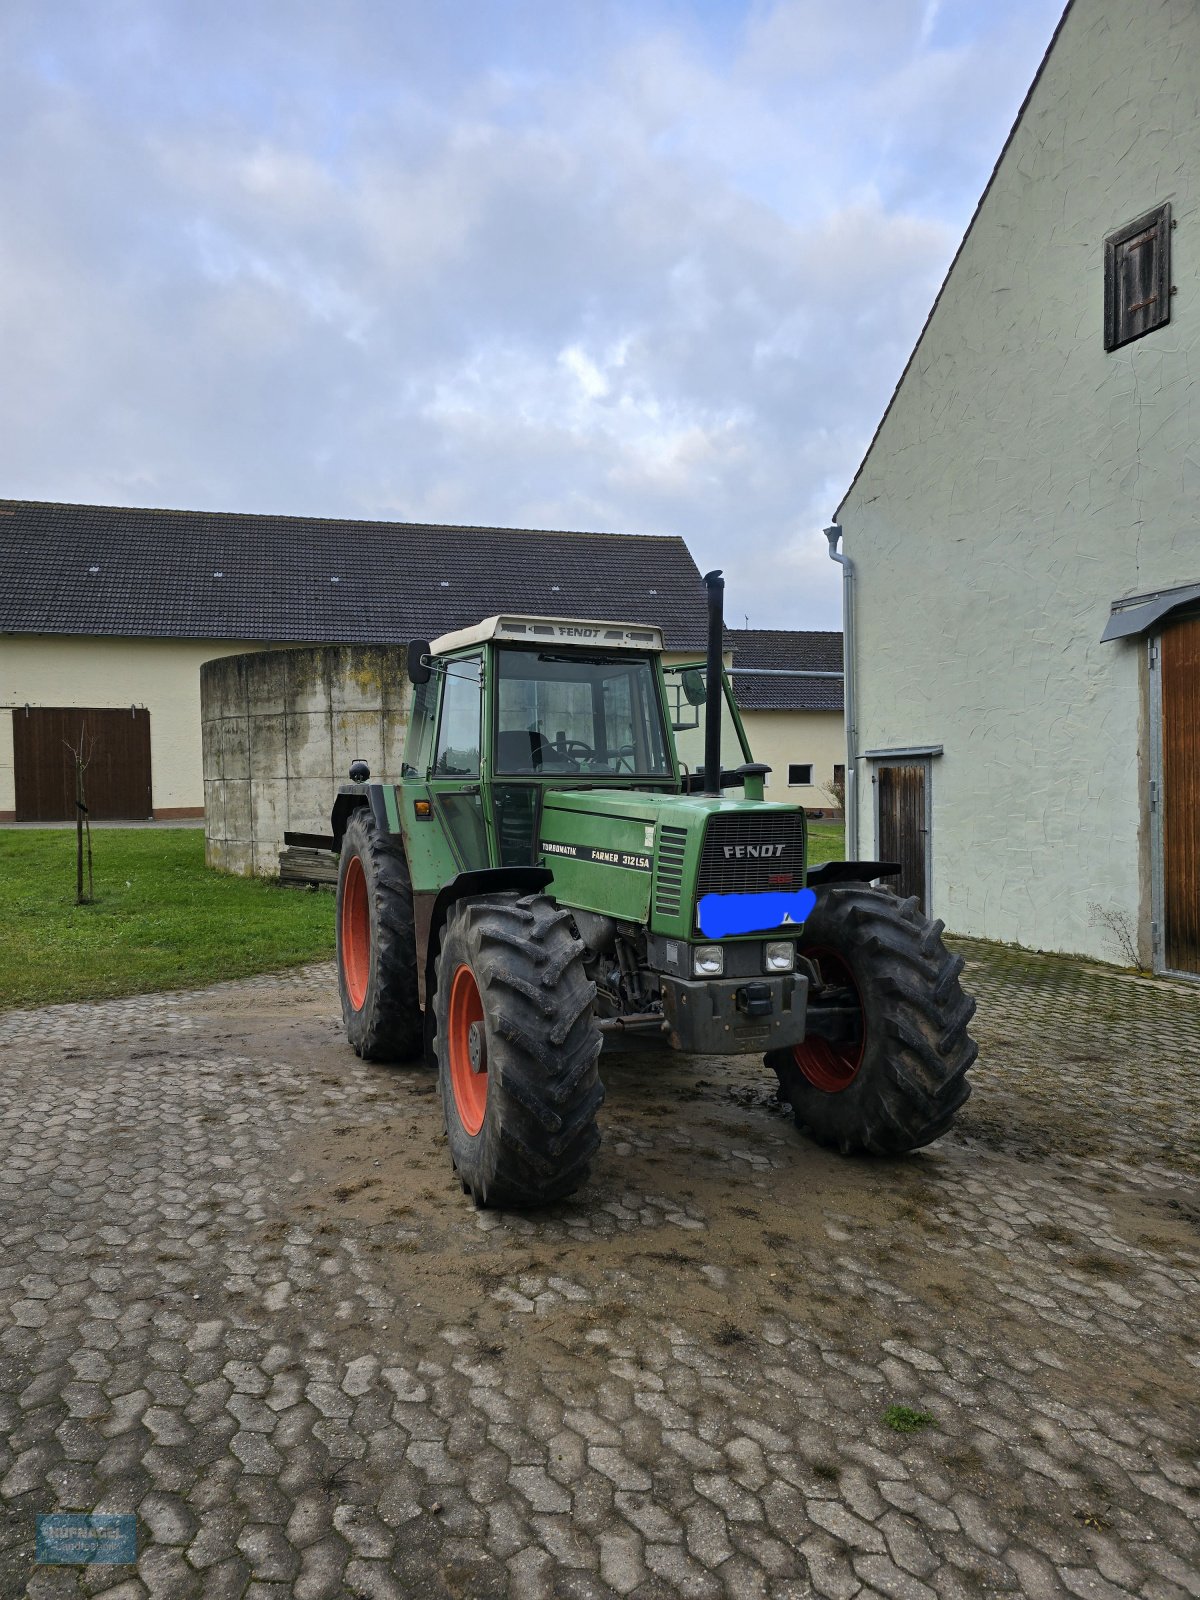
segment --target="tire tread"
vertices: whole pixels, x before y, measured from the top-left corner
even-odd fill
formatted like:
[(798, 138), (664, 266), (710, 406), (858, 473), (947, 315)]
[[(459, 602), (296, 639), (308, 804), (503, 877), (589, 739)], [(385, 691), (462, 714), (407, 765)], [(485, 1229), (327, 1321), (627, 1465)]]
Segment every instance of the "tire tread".
[(922, 1147), (945, 1131), (972, 1091), (966, 1075), (978, 1052), (966, 1029), (976, 1010), (975, 1000), (960, 987), (964, 958), (948, 951), (942, 939), (943, 923), (924, 919), (915, 896), (901, 901), (887, 892), (856, 885), (834, 885), (820, 894), (800, 945), (834, 950), (850, 967), (863, 1002), (866, 1045), (858, 1074), (848, 1087), (834, 1094), (817, 1088), (803, 1075), (790, 1049), (771, 1052), (765, 1059), (779, 1077), (781, 1099), (791, 1103), (797, 1125), (818, 1141), (844, 1151), (892, 1155)]
[(601, 1138), (595, 1120), (605, 1095), (598, 1073), (601, 1038), (593, 1013), (595, 986), (584, 973), (583, 948), (570, 915), (547, 896), (498, 894), (463, 903), (451, 910), (435, 965), (435, 1055), (447, 1022), (443, 971), (447, 953), (470, 964), (483, 998), (488, 1039), (488, 1107), (483, 1128), (473, 1139), (465, 1134), (454, 1106), (448, 1063), (438, 1066), (447, 1135), (461, 1180), (478, 1205), (524, 1208), (556, 1203), (574, 1192), (586, 1179)]
[(402, 842), (393, 836), (381, 833), (370, 810), (364, 806), (352, 813), (342, 841), (337, 904), (339, 932), (346, 867), (353, 854), (361, 858), (373, 916), (372, 971), (362, 1009), (356, 1011), (351, 1004), (342, 966), (340, 931), (337, 944), (339, 983), (346, 1034), (360, 1058), (372, 1061), (409, 1061), (422, 1055), (423, 1021), (417, 985), (415, 921), (411, 880)]

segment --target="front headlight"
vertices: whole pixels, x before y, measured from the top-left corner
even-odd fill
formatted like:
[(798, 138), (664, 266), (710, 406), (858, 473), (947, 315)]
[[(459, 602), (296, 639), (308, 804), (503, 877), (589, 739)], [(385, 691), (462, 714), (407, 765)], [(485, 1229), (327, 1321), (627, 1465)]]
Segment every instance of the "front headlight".
[(693, 971), (695, 976), (716, 977), (722, 975), (724, 968), (724, 949), (718, 945), (696, 946), (693, 955)]
[(783, 972), (795, 970), (795, 944), (791, 941), (767, 942), (764, 948), (764, 970), (768, 972)]

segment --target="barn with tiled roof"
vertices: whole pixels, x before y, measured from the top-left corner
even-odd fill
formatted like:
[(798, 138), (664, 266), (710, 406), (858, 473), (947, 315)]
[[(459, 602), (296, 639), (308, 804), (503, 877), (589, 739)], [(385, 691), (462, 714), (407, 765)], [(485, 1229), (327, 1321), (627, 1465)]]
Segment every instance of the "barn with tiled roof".
[(662, 626), (668, 648), (701, 651), (706, 637), (705, 595), (697, 567), (681, 537), (438, 525), (0, 500), (0, 820), (46, 820), (64, 814), (63, 741), (83, 711), (105, 713), (103, 750), (91, 775), (95, 816), (164, 817), (202, 815), (200, 664), (217, 656), (295, 645), (382, 646), (435, 635), (508, 611), (647, 622)]
[(800, 803), (813, 812), (840, 812), (844, 782), (843, 654), (842, 633), (835, 631), (746, 629), (730, 629), (733, 691), (756, 758), (773, 768), (767, 782), (768, 798)]

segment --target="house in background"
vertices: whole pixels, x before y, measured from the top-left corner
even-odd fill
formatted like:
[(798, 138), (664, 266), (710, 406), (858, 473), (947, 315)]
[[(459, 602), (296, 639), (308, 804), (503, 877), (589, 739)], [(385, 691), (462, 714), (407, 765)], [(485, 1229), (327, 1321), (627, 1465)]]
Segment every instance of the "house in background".
[(1068, 6), (862, 466), (837, 514), (853, 574), (854, 766), (858, 854), (902, 859), (905, 885), (958, 932), (1200, 976), (1200, 7), (1191, 0), (1076, 0)]
[(732, 683), (735, 697), (755, 759), (772, 767), (767, 780), (767, 799), (801, 804), (809, 811), (839, 812), (842, 807), (846, 752), (843, 706), (843, 649), (841, 632), (749, 629), (729, 629), (733, 653)]
[(383, 523), (314, 518), (118, 508), (0, 500), (0, 821), (73, 818), (75, 791), (63, 739), (76, 739), (82, 712), (98, 746), (87, 787), (93, 818), (203, 817), (200, 665), (216, 657), (297, 645), (392, 645), (444, 633), (505, 610), (658, 624), (672, 650), (702, 654), (707, 636), (706, 596), (699, 572), (682, 538)]

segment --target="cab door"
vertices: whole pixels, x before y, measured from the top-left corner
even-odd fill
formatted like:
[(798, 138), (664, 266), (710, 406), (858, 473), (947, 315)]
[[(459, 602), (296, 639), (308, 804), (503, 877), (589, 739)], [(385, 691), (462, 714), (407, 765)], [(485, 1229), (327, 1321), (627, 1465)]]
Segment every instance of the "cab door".
[(428, 791), (462, 871), (477, 870), (494, 865), (490, 822), (482, 792), (481, 763), (484, 693), (483, 653), (445, 661), (439, 717)]

